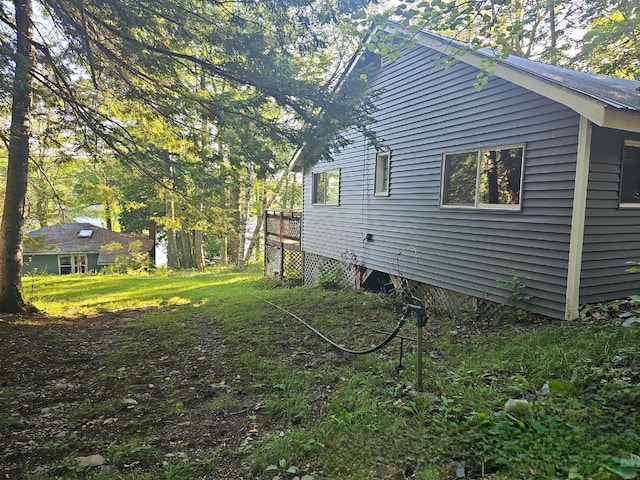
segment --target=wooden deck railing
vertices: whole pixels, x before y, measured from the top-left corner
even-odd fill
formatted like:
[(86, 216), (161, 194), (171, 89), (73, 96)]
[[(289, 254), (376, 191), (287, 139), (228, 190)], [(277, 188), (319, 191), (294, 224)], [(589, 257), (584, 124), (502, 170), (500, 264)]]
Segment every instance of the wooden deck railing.
[(301, 224), (302, 212), (298, 211), (279, 211), (269, 210), (265, 212), (265, 237), (269, 237), (276, 238), (282, 241), (301, 241)]
[(286, 248), (288, 246), (299, 249), (301, 238), (301, 228), (302, 212), (298, 211), (279, 211), (269, 210), (265, 212), (264, 228), (265, 240), (271, 244), (278, 244)]
[(299, 283), (303, 283), (304, 255), (301, 248), (301, 227), (302, 213), (298, 211), (279, 211), (269, 210), (265, 212), (264, 224), (265, 246), (264, 268), (265, 275)]

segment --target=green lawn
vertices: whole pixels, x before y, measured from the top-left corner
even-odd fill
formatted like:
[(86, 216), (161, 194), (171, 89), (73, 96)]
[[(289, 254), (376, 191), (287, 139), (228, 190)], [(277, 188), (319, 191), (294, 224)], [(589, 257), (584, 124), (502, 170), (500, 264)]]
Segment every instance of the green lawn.
[[(72, 459), (83, 454), (74, 443), (61, 441), (47, 466), (24, 473), (26, 478), (231, 478), (290, 479), (307, 475), (317, 479), (448, 479), (464, 472), (466, 478), (615, 479), (636, 477), (640, 470), (640, 330), (609, 316), (601, 321), (569, 322), (460, 319), (457, 323), (431, 318), (425, 330), (424, 392), (416, 392), (415, 347), (406, 341), (405, 371), (397, 373), (399, 346), (397, 340), (376, 355), (352, 356), (338, 352), (293, 318), (263, 301), (271, 301), (303, 318), (330, 337), (350, 348), (366, 348), (383, 338), (371, 329), (393, 329), (399, 305), (393, 297), (301, 287), (286, 288), (254, 271), (219, 270), (206, 273), (178, 273), (153, 276), (99, 275), (38, 276), (24, 278), (25, 297), (44, 312), (37, 320), (26, 318), (14, 326), (80, 319), (89, 326), (93, 317), (138, 315), (134, 320), (113, 328), (123, 333), (115, 347), (100, 357), (101, 369), (91, 381), (101, 388), (100, 402), (80, 402), (81, 414), (88, 418), (128, 417), (119, 402), (165, 380), (153, 377), (153, 370), (172, 355), (198, 347), (212, 331), (224, 339), (224, 353), (210, 369), (216, 394), (187, 396), (184, 392), (200, 392), (202, 378), (178, 385), (163, 385), (155, 406), (130, 403), (140, 427), (133, 433), (111, 438), (105, 433), (91, 441), (113, 469), (77, 468)], [(226, 422), (230, 440), (165, 458), (167, 446), (158, 438), (157, 425), (179, 425), (185, 418), (222, 419), (237, 426), (235, 434)], [(10, 441), (16, 418), (5, 414), (0, 420), (2, 441)], [(128, 362), (149, 367), (133, 379), (120, 378), (118, 372), (129, 367)], [(0, 392), (0, 406), (6, 409), (19, 394), (6, 385)], [(527, 400), (519, 408), (504, 410), (509, 399)], [(416, 327), (409, 321), (401, 333), (414, 338)]]

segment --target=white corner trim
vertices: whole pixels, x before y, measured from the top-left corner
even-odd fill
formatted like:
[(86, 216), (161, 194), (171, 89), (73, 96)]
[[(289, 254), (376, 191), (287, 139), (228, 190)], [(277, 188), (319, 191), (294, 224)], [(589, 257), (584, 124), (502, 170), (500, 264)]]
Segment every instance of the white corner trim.
[(577, 158), (571, 227), (568, 264), (567, 271), (567, 280), (565, 310), (565, 319), (570, 320), (578, 318), (579, 312), (580, 283), (584, 237), (587, 196), (592, 126), (589, 120), (581, 115), (579, 128)]

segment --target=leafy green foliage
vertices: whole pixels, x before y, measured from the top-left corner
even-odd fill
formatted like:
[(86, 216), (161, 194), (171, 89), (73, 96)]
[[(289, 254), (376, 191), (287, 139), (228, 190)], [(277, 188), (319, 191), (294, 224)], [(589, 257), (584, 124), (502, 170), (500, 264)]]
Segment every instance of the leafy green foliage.
[(141, 241), (137, 240), (130, 243), (126, 249), (121, 243), (113, 242), (102, 247), (106, 251), (113, 255), (114, 260), (114, 264), (104, 268), (104, 273), (123, 273), (148, 271), (153, 267), (148, 252), (144, 251), (143, 245)]
[(640, 8), (636, 2), (627, 0), (617, 0), (609, 5), (600, 15), (593, 18), (587, 23), (587, 30), (581, 42), (582, 48), (577, 60), (591, 71), (607, 75), (630, 79), (640, 80), (640, 64), (637, 60), (640, 56), (640, 44), (637, 40), (640, 34)]
[[(267, 472), (275, 473), (275, 476), (273, 476), (272, 480), (282, 480), (286, 478), (293, 478), (292, 476), (298, 473), (299, 468), (294, 465), (289, 465), (285, 459), (281, 459), (277, 464), (272, 464), (266, 467)], [(308, 480), (313, 480), (313, 476), (307, 476)]]
[(522, 304), (532, 297), (526, 291), (526, 285), (521, 277), (512, 272), (512, 275), (499, 281), (499, 283), (506, 291), (506, 302), (504, 306), (501, 310), (501, 313), (505, 318), (513, 320), (519, 320), (527, 316), (527, 312), (522, 308)]

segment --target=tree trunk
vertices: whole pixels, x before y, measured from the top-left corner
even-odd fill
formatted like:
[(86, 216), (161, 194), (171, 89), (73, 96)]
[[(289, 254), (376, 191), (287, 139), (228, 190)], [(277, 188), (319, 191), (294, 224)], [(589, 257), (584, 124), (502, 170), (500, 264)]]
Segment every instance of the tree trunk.
[(33, 43), (32, 8), (32, 0), (14, 0), (17, 37), (14, 80), (12, 91), (12, 106), (6, 187), (2, 220), (0, 227), (0, 311), (10, 313), (21, 313), (28, 309), (22, 297), (21, 286), (23, 255), (24, 212), (27, 187), (33, 74), (35, 51)]
[[(205, 166), (208, 162), (207, 155), (207, 150), (211, 142), (211, 137), (209, 129), (209, 124), (206, 110), (203, 105), (203, 110), (201, 118), (200, 153), (200, 169), (199, 176), (206, 177)], [(205, 261), (203, 231), (195, 229), (193, 243), (193, 258), (195, 265), (199, 271), (204, 271), (205, 267)], [(206, 91), (207, 85), (207, 79), (203, 68), (200, 77), (200, 89), (202, 92)], [(203, 215), (205, 208), (203, 202), (200, 202), (199, 210)], [(203, 196), (202, 188), (199, 187), (198, 195)], [(203, 8), (207, 3), (203, 0)]]
[(238, 263), (243, 266), (247, 259), (245, 245), (246, 247), (247, 233), (247, 224), (249, 219), (251, 198), (252, 185), (254, 174), (254, 168), (251, 162), (247, 167), (247, 176), (244, 187), (244, 196), (240, 210), (240, 220), (238, 230), (239, 232)]
[(488, 180), (488, 204), (498, 204), (499, 202), (498, 170), (497, 161), (497, 153), (494, 149), (486, 153), (486, 168)]
[(180, 230), (180, 234), (182, 249), (182, 259), (181, 264), (184, 268), (189, 269), (193, 268), (193, 258), (191, 242), (191, 236), (189, 231)]
[(239, 260), (239, 246), (240, 210), (240, 190), (237, 186), (231, 189), (230, 198), (231, 213), (233, 221), (234, 230), (229, 242), (231, 257), (230, 259), (233, 264), (238, 264)]
[[(224, 234), (220, 236), (220, 265), (224, 266), (228, 265), (228, 223), (226, 220), (226, 216), (225, 214), (224, 227)], [(223, 191), (221, 195), (221, 199), (220, 202), (222, 209), (226, 210), (227, 202), (226, 193)]]
[(194, 243), (193, 247), (194, 255), (194, 262), (199, 271), (204, 271), (205, 265), (204, 247), (203, 232), (202, 230), (194, 230)]
[[(169, 192), (168, 207), (168, 211), (170, 218), (171, 225), (167, 230), (167, 266), (171, 269), (180, 269), (180, 259), (177, 240), (178, 233), (175, 227), (176, 223), (175, 207), (174, 190), (173, 192), (174, 184), (173, 164), (170, 164), (169, 168), (171, 183), (171, 191)], [(172, 161), (171, 156), (169, 161)]]
[(180, 267), (177, 240), (176, 230), (172, 228), (167, 229), (167, 264), (168, 268), (173, 269), (179, 269)]
[(550, 34), (551, 48), (555, 57), (556, 52), (557, 48), (557, 43), (558, 35), (556, 27), (555, 4), (555, 0), (549, 0), (548, 6)]
[(220, 265), (224, 266), (228, 265), (228, 239), (227, 235), (225, 235), (221, 237), (220, 242)]
[(254, 250), (258, 244), (264, 221), (265, 212), (268, 207), (268, 200), (266, 194), (266, 189), (263, 181), (263, 186), (261, 194), (261, 210), (258, 216), (256, 225), (252, 233), (249, 244), (246, 250), (244, 258), (245, 263), (248, 262)]
[(104, 202), (105, 211), (106, 225), (106, 229), (109, 230), (113, 230), (112, 211), (111, 206), (111, 202), (107, 200), (107, 201)]

